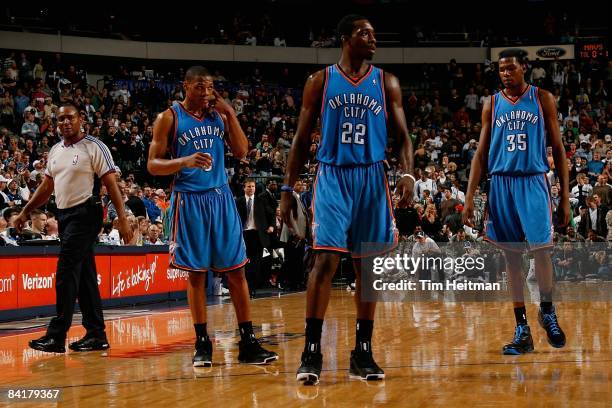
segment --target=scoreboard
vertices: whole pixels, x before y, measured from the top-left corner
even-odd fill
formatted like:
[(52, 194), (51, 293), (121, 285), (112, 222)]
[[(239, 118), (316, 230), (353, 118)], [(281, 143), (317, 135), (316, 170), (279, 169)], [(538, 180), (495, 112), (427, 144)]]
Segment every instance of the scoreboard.
[(580, 43), (576, 45), (576, 54), (579, 59), (585, 59), (598, 58), (602, 57), (607, 59), (609, 56), (608, 48), (606, 42), (602, 41), (596, 41), (594, 42), (588, 42)]

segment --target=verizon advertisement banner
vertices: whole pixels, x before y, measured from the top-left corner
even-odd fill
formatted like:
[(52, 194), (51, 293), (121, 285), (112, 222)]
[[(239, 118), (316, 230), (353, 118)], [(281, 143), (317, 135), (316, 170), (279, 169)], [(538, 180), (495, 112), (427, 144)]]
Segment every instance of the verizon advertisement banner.
[[(168, 253), (141, 254), (96, 255), (97, 280), (102, 299), (114, 299), (135, 296), (142, 296), (186, 290), (187, 274), (183, 271), (168, 268)], [(0, 310), (6, 310), (39, 306), (55, 305), (55, 292), (57, 255), (41, 256), (0, 257)]]
[(55, 304), (55, 285), (57, 257), (53, 257), (53, 261), (48, 257), (37, 257), (19, 258), (18, 263), (18, 307), (21, 308), (43, 305)]
[(532, 46), (520, 46), (498, 47), (491, 47), (491, 60), (496, 63), (499, 59), (499, 54), (503, 51), (509, 49), (520, 49), (526, 52), (530, 61), (534, 61), (537, 58), (541, 60), (553, 60), (557, 58), (561, 60), (574, 59), (574, 44), (566, 45), (554, 45)]

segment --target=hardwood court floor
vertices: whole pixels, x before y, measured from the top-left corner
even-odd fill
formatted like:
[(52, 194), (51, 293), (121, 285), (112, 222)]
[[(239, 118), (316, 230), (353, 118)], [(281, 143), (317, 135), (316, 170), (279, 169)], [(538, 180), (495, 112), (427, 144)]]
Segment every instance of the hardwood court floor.
[[(253, 301), (254, 319), (269, 347), (280, 354), (281, 359), (269, 367), (237, 365), (237, 340), (233, 310), (230, 304), (209, 307), (209, 332), (215, 339), (213, 368), (194, 370), (191, 365), (193, 331), (189, 311), (185, 308), (108, 322), (107, 331), (112, 348), (106, 353), (72, 353), (52, 355), (30, 350), (26, 341), (39, 336), (40, 332), (0, 337), (0, 388), (21, 387), (60, 387), (64, 398), (57, 406), (78, 407), (210, 407), (253, 406), (257, 407), (342, 406), (360, 407), (373, 405), (466, 407), (477, 406), (515, 407), (550, 406), (610, 406), (612, 399), (612, 340), (610, 304), (606, 302), (565, 302), (558, 306), (561, 323), (568, 336), (568, 345), (562, 350), (551, 349), (537, 323), (535, 304), (527, 307), (537, 351), (523, 356), (501, 356), (500, 347), (512, 338), (514, 324), (511, 306), (506, 302), (468, 303), (419, 302), (415, 303), (381, 303), (378, 308), (374, 342), (375, 356), (388, 375), (386, 381), (369, 383), (347, 379), (348, 356), (354, 344), (354, 307), (352, 293), (334, 289), (324, 328), (324, 369), (319, 386), (303, 386), (295, 382), (295, 373), (303, 344), (304, 293)], [(82, 327), (75, 327), (69, 332), (71, 342), (83, 335)], [(17, 403), (17, 407), (53, 405)]]

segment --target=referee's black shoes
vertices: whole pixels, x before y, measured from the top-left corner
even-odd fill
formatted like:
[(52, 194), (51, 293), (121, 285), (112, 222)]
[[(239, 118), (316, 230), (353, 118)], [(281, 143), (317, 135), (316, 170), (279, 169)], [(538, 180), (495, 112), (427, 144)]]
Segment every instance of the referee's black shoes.
[(98, 336), (94, 336), (86, 334), (83, 338), (79, 340), (69, 344), (69, 348), (74, 351), (81, 352), (94, 351), (107, 350), (110, 346), (107, 339), (105, 334)]
[(45, 335), (40, 338), (29, 341), (29, 347), (33, 349), (45, 352), (54, 353), (65, 353), (65, 340), (60, 340), (50, 336)]

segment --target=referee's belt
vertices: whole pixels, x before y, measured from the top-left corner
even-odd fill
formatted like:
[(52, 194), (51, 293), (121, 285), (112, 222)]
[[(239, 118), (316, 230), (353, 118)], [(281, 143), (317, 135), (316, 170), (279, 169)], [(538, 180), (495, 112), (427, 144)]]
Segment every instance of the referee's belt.
[(100, 199), (93, 196), (90, 196), (87, 200), (82, 203), (76, 205), (72, 207), (64, 209), (62, 211), (78, 209), (78, 208), (87, 207), (91, 207), (102, 206), (102, 203)]

